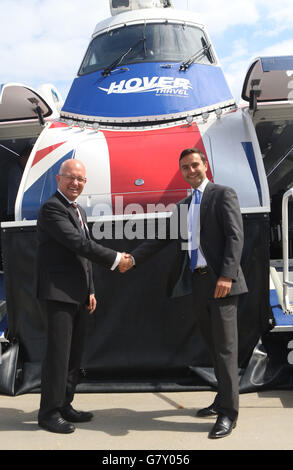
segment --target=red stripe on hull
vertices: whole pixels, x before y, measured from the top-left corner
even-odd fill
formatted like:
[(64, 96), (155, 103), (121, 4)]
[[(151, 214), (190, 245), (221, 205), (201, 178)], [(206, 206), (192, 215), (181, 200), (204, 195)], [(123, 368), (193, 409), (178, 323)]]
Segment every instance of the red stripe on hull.
[[(140, 132), (117, 132), (105, 131), (104, 134), (108, 143), (111, 174), (111, 189), (113, 201), (113, 208), (115, 208), (115, 195), (125, 195), (125, 205), (131, 203), (139, 203), (145, 208), (147, 204), (161, 203), (166, 204), (176, 202), (185, 197), (190, 186), (183, 180), (179, 167), (179, 155), (185, 148), (196, 147), (206, 154), (203, 142), (197, 124), (190, 126), (185, 125), (177, 127)], [(135, 185), (135, 181), (139, 179), (144, 180), (144, 184), (140, 186)]]
[(68, 124), (61, 122), (57, 121), (55, 121), (51, 124), (50, 129), (59, 128), (69, 127)]
[(37, 152), (36, 153), (32, 166), (33, 166), (43, 159), (44, 157), (59, 147), (65, 143), (66, 142), (62, 142), (45, 148)]

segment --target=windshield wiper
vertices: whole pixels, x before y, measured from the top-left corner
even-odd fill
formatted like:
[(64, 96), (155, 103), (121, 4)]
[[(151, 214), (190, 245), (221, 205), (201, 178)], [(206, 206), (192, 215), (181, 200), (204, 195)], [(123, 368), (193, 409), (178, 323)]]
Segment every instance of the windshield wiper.
[(189, 68), (191, 64), (203, 57), (206, 56), (211, 63), (213, 62), (212, 56), (210, 52), (211, 44), (207, 45), (207, 44), (204, 38), (201, 38), (202, 45), (203, 47), (201, 48), (194, 54), (188, 59), (181, 64), (179, 70), (181, 71), (185, 71)]
[(111, 71), (121, 63), (125, 57), (126, 57), (134, 50), (135, 50), (138, 45), (142, 42), (144, 43), (144, 50), (146, 54), (146, 49), (145, 44), (146, 38), (144, 37), (142, 37), (139, 41), (132, 46), (125, 52), (118, 57), (115, 61), (103, 70), (102, 74), (104, 77), (110, 75)]

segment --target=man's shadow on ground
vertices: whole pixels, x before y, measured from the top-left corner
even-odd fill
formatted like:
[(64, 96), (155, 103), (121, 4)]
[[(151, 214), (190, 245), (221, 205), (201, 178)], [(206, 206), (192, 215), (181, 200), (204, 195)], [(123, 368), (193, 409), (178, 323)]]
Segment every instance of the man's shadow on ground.
[[(156, 431), (193, 432), (208, 432), (214, 423), (214, 420), (202, 420), (200, 423), (195, 417), (196, 409), (179, 409), (167, 410), (145, 411), (136, 411), (126, 408), (115, 408), (111, 409), (105, 409), (91, 410), (94, 415), (93, 419), (89, 422), (83, 423), (76, 423), (77, 428), (93, 431), (103, 432), (111, 436), (123, 436), (132, 431)], [(37, 423), (37, 418), (38, 410), (34, 411), (28, 413), (18, 409), (8, 408), (0, 408), (1, 423), (0, 427), (2, 431), (31, 431), (40, 429)], [(194, 423), (191, 419), (194, 418)]]

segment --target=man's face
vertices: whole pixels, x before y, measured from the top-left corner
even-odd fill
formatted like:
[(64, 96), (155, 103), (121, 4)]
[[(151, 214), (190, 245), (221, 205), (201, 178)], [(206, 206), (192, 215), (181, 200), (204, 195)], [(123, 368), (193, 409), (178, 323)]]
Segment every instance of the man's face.
[(183, 177), (186, 182), (191, 185), (194, 190), (199, 187), (206, 177), (206, 174), (208, 167), (207, 163), (203, 163), (199, 154), (195, 153), (187, 155), (180, 160), (180, 169)]
[(62, 167), (62, 169), (56, 177), (58, 186), (58, 188), (70, 201), (74, 201), (82, 192), (84, 188), (86, 181), (85, 174), (85, 170), (83, 166), (79, 165), (76, 161), (72, 160)]

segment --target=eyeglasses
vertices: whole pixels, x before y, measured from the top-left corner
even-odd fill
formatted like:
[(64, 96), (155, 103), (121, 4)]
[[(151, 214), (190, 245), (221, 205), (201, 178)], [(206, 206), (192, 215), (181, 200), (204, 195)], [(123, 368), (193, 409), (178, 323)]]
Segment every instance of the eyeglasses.
[(82, 177), (76, 177), (71, 175), (67, 175), (62, 174), (58, 175), (61, 176), (65, 177), (68, 180), (72, 182), (74, 182), (76, 179), (78, 182), (79, 183), (86, 183), (87, 181), (87, 179)]

